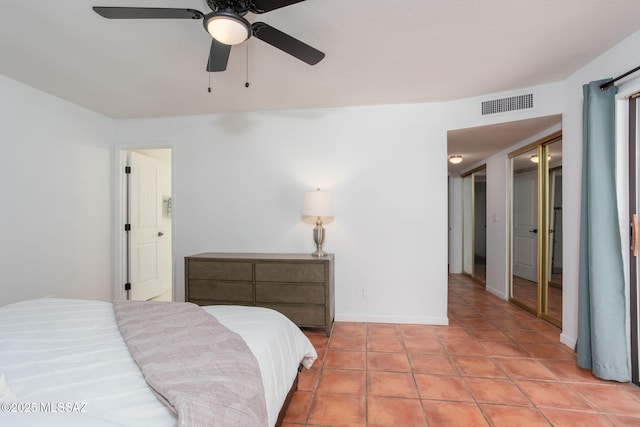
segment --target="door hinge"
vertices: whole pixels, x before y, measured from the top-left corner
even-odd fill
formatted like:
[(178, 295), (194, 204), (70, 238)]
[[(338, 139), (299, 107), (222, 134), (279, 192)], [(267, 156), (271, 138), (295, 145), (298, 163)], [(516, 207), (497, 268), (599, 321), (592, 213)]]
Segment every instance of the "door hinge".
[(131, 290), (131, 283), (125, 283), (124, 286), (125, 291), (127, 291)]
[(131, 166), (125, 166), (125, 174), (130, 174), (131, 172)]
[(131, 229), (131, 224), (125, 224), (124, 227), (124, 231), (130, 231)]

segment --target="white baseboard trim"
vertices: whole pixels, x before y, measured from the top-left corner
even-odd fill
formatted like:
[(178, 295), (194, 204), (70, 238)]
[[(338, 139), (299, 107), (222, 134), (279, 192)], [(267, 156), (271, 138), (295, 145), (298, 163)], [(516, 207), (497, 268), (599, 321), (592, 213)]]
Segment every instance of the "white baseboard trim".
[(498, 290), (494, 289), (490, 287), (486, 287), (485, 290), (491, 294), (501, 299), (501, 300), (508, 301), (508, 296)]
[(568, 347), (572, 350), (574, 350), (577, 342), (577, 338), (566, 335), (562, 332), (560, 335), (560, 342)]
[(376, 315), (342, 314), (336, 314), (335, 321), (342, 322), (356, 322), (379, 323), (411, 324), (438, 325), (447, 326), (449, 323), (448, 317), (433, 317), (411, 316), (396, 316)]

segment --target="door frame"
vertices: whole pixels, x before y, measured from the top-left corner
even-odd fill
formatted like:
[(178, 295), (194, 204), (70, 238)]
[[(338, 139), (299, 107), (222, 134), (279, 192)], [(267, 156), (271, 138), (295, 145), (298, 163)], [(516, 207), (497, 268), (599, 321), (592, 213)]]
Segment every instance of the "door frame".
[(176, 254), (176, 215), (175, 202), (176, 198), (175, 173), (175, 153), (174, 144), (118, 144), (114, 146), (113, 157), (113, 223), (113, 283), (112, 294), (114, 299), (126, 299), (126, 292), (124, 288), (126, 273), (126, 234), (124, 230), (126, 219), (125, 215), (126, 177), (124, 172), (127, 161), (127, 152), (136, 150), (171, 149), (171, 189), (173, 202), (171, 220), (171, 262), (172, 266), (171, 285), (172, 301), (176, 296), (176, 270), (175, 266)]
[[(640, 386), (640, 370), (638, 340), (640, 319), (638, 317), (638, 276), (639, 272), (638, 263), (638, 256), (633, 254), (633, 241), (630, 245), (628, 277), (629, 277), (628, 294), (629, 331), (628, 332), (630, 348), (631, 378), (632, 383)], [(637, 141), (640, 124), (636, 121), (633, 127), (630, 117), (638, 114), (638, 108), (637, 101), (628, 100), (629, 113), (628, 111), (629, 123), (628, 150), (629, 156), (628, 170), (629, 180), (629, 190), (628, 194), (629, 214), (630, 218), (638, 214), (638, 191), (640, 191), (640, 185), (638, 185), (638, 152)], [(636, 218), (635, 224), (631, 222), (632, 234), (636, 236), (636, 241), (638, 231), (637, 227), (638, 223)]]
[[(631, 369), (631, 380), (635, 385), (640, 385), (640, 330), (633, 331), (632, 323), (636, 321), (636, 326), (640, 327), (638, 318), (640, 314), (638, 306), (640, 302), (640, 297), (637, 293), (640, 289), (640, 283), (635, 284), (639, 288), (633, 289), (632, 273), (636, 278), (638, 277), (632, 269), (640, 267), (632, 257), (630, 249), (631, 245), (630, 226), (634, 199), (630, 196), (632, 189), (629, 182), (632, 174), (630, 149), (634, 142), (630, 136), (630, 105), (629, 98), (640, 91), (640, 78), (637, 77), (617, 86), (618, 91), (615, 97), (615, 115), (616, 119), (615, 142), (616, 146), (615, 159), (615, 172), (619, 226), (624, 271), (626, 306), (626, 319), (627, 337), (629, 345), (629, 361)], [(634, 174), (640, 174), (639, 167)], [(640, 152), (636, 151), (636, 156), (640, 156)], [(635, 306), (630, 302), (634, 298)], [(638, 197), (637, 191), (633, 196)], [(640, 126), (636, 131), (640, 133)], [(640, 166), (640, 159), (636, 165)]]
[[(637, 291), (640, 284), (634, 281), (633, 274), (637, 278), (637, 258), (632, 257), (629, 249), (631, 245), (630, 230), (631, 217), (634, 201), (631, 195), (632, 188), (630, 184), (631, 173), (640, 173), (632, 170), (630, 151), (635, 144), (630, 135), (630, 103), (629, 98), (636, 93), (640, 92), (640, 79), (636, 79), (619, 86), (616, 96), (616, 180), (618, 192), (618, 205), (623, 262), (625, 274), (625, 295), (627, 299), (627, 334), (629, 345), (629, 358), (632, 376), (631, 380), (635, 385), (640, 385), (640, 371), (639, 350), (640, 332), (632, 326), (632, 322), (638, 323), (638, 297)], [(636, 128), (636, 133), (640, 129)], [(640, 155), (636, 151), (636, 156)]]

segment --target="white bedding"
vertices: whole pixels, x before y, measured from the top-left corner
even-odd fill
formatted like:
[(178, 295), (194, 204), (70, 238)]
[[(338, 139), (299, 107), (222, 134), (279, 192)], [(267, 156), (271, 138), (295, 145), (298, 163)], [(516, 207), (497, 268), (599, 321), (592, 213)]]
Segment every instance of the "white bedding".
[[(1, 403), (0, 425), (15, 426), (128, 426), (151, 427), (174, 426), (177, 418), (150, 390), (132, 358), (118, 330), (110, 303), (95, 301), (52, 299), (37, 299), (0, 307), (0, 373), (4, 373), (10, 392), (15, 398)], [(274, 425), (283, 402), (295, 378), (299, 362), (309, 368), (317, 356), (313, 346), (297, 327), (281, 314), (266, 308), (230, 306), (202, 307), (215, 316), (221, 323), (242, 336), (259, 362), (264, 386), (270, 425)]]

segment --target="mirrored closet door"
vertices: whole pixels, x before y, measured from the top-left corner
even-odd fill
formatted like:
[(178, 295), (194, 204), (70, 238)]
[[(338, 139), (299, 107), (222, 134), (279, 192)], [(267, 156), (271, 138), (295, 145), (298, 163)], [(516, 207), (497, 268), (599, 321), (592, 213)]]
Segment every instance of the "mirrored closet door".
[(463, 273), (471, 278), (482, 286), (486, 286), (486, 233), (487, 191), (486, 164), (482, 166), (462, 175), (463, 181)]
[(511, 254), (511, 264), (510, 301), (560, 327), (562, 318), (562, 135), (558, 132), (536, 143), (510, 154), (511, 182), (511, 228), (510, 232)]

